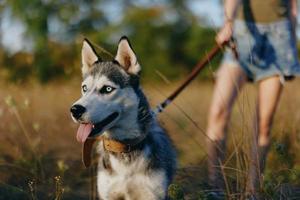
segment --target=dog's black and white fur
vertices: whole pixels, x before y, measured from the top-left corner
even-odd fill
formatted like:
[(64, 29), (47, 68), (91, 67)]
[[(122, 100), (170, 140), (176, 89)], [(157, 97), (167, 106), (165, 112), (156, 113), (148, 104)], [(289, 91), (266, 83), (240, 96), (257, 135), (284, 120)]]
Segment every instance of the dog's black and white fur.
[(81, 114), (73, 117), (74, 120), (79, 123), (90, 123), (94, 125), (106, 119), (112, 113), (116, 113), (113, 118), (109, 118), (110, 122), (103, 127), (101, 131), (95, 135), (103, 134), (101, 136), (125, 143), (140, 138), (144, 138), (133, 151), (126, 153), (115, 153), (107, 151), (101, 141), (97, 149), (99, 154), (97, 186), (100, 199), (107, 200), (162, 200), (167, 199), (167, 189), (172, 180), (176, 168), (175, 153), (169, 138), (160, 126), (151, 111), (139, 84), (139, 79), (141, 68), (127, 38), (123, 36), (119, 41), (117, 53), (113, 61), (102, 61), (97, 55), (92, 46), (87, 40), (84, 41), (82, 51), (82, 71), (83, 75), (82, 92), (82, 97), (73, 104), (78, 105), (84, 108)]

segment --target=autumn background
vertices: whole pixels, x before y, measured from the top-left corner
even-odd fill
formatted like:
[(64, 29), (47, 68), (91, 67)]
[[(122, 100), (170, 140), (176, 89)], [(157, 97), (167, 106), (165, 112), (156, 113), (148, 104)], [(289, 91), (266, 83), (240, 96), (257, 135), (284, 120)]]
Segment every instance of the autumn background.
[[(96, 199), (95, 182), (95, 166), (86, 170), (81, 163), (81, 145), (74, 139), (77, 127), (70, 118), (69, 107), (80, 95), (81, 71), (80, 50), (84, 37), (88, 38), (97, 45), (96, 50), (105, 59), (111, 59), (111, 54), (116, 53), (116, 45), (122, 34), (129, 37), (142, 66), (142, 86), (153, 108), (177, 87), (199, 59), (205, 56), (214, 45), (214, 39), (216, 32), (222, 23), (222, 0), (163, 0), (159, 1), (135, 0), (114, 1), (98, 0), (0, 0), (0, 199)], [(191, 85), (158, 117), (170, 135), (176, 147), (179, 161), (177, 176), (171, 192), (175, 199), (182, 199), (182, 192), (186, 199), (209, 199), (205, 164), (206, 160), (205, 133), (207, 114), (213, 87), (213, 78), (221, 57), (219, 54), (207, 67)], [(264, 195), (269, 199), (296, 199), (300, 197), (298, 190), (300, 183), (300, 158), (298, 154), (300, 147), (300, 94), (299, 87), (300, 81), (296, 80), (286, 84), (280, 105), (274, 121), (273, 140), (264, 181)], [(233, 112), (229, 132), (229, 139), (227, 159), (224, 168), (226, 179), (228, 183), (227, 194), (229, 199), (243, 199), (246, 180), (249, 144), (252, 131), (251, 124), (256, 96), (256, 84), (246, 86), (240, 95)]]

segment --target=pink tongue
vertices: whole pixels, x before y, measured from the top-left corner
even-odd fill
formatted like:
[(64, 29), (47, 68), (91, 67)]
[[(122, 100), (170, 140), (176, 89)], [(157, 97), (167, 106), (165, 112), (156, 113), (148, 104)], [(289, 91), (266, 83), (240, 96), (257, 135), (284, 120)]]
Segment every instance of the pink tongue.
[(78, 127), (77, 135), (76, 137), (78, 142), (80, 142), (84, 143), (87, 138), (91, 132), (92, 128), (92, 124), (80, 124), (79, 129)]

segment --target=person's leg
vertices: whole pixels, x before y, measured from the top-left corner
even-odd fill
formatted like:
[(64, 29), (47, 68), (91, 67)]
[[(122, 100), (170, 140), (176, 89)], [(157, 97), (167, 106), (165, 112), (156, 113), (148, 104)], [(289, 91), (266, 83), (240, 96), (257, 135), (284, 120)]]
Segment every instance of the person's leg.
[(275, 77), (268, 78), (259, 82), (259, 86), (257, 104), (257, 110), (254, 123), (255, 124), (253, 140), (254, 144), (252, 144), (252, 156), (250, 164), (249, 179), (249, 191), (252, 193), (256, 193), (261, 186), (261, 175), (264, 170), (266, 162), (266, 155), (267, 155), (270, 143), (270, 132), (274, 115), (279, 101), (283, 86), (278, 76), (273, 76)]
[(246, 81), (246, 76), (242, 69), (238, 66), (231, 66), (231, 64), (223, 64), (220, 68), (218, 72), (211, 104), (208, 119), (207, 134), (208, 138), (207, 142), (208, 162), (208, 173), (209, 183), (211, 187), (218, 189), (223, 189), (224, 185), (223, 178), (220, 166), (224, 158), (226, 149), (225, 148), (226, 130), (232, 106), (237, 95), (239, 90)]

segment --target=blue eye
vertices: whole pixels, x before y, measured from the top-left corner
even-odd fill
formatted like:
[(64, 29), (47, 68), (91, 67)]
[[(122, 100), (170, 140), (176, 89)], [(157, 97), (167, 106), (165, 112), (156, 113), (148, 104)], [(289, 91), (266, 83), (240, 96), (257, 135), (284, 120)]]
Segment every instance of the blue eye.
[(82, 86), (82, 91), (85, 93), (87, 90), (87, 86), (85, 85)]
[(99, 90), (99, 93), (104, 94), (108, 94), (115, 90), (115, 88), (111, 86), (105, 85)]

